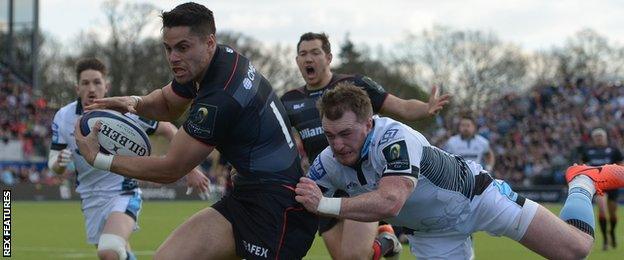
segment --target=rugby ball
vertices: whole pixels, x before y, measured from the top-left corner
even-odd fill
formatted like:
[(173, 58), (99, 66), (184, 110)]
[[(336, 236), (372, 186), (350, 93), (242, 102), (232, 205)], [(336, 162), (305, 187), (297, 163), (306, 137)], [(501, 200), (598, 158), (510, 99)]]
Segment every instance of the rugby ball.
[(80, 120), (80, 130), (83, 135), (87, 136), (98, 120), (102, 122), (101, 128), (98, 134), (98, 139), (100, 146), (100, 152), (107, 154), (130, 156), (149, 156), (151, 153), (151, 145), (148, 137), (144, 130), (132, 119), (116, 111), (110, 110), (93, 110), (85, 113)]

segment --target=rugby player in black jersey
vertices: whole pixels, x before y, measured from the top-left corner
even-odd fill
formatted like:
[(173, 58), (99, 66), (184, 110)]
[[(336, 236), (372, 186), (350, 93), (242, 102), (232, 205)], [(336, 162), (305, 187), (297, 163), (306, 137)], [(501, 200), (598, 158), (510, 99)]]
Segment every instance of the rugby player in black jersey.
[[(606, 164), (621, 164), (624, 160), (622, 153), (617, 147), (609, 145), (607, 133), (603, 128), (596, 128), (591, 131), (592, 145), (581, 147), (581, 162), (593, 166), (598, 166)], [(615, 233), (615, 229), (617, 222), (617, 207), (618, 189), (604, 191), (607, 195), (600, 195), (596, 196), (596, 203), (598, 206), (598, 218), (599, 226), (603, 236), (603, 250), (608, 250), (610, 240), (612, 248), (616, 248), (617, 244)], [(607, 231), (607, 210), (610, 221), (610, 232)], [(610, 233), (610, 238), (606, 235)]]
[[(322, 94), (341, 82), (348, 81), (365, 90), (370, 98), (374, 113), (386, 114), (405, 121), (411, 121), (435, 114), (449, 102), (449, 94), (438, 96), (436, 88), (433, 88), (428, 103), (413, 99), (404, 100), (386, 92), (383, 87), (368, 77), (360, 75), (333, 74), (330, 69), (332, 58), (331, 47), (327, 36), (323, 33), (314, 33), (310, 32), (302, 35), (297, 45), (297, 52), (296, 61), (302, 76), (306, 82), (304, 86), (288, 91), (281, 98), (288, 115), (290, 122), (297, 132), (301, 140), (309, 162), (313, 161), (320, 152), (327, 147), (328, 143), (321, 126), (321, 119), (315, 104)], [(333, 259), (377, 259), (384, 255), (388, 256), (395, 255), (400, 249), (399, 244), (393, 249), (396, 238), (388, 226), (381, 226), (378, 234), (378, 222), (366, 223), (349, 220), (342, 220), (322, 218), (320, 222), (319, 231)], [(333, 196), (344, 196), (344, 192), (339, 191)]]
[(76, 137), (81, 153), (90, 164), (126, 176), (161, 183), (176, 181), (204, 160), (215, 148), (237, 170), (233, 191), (214, 205), (197, 213), (177, 228), (158, 249), (154, 259), (301, 259), (310, 248), (318, 225), (318, 218), (305, 210), (294, 198), (294, 186), (304, 174), (283, 106), (269, 83), (255, 68), (250, 61), (228, 46), (218, 45), (212, 12), (205, 7), (195, 3), (184, 3), (163, 14), (163, 42), (174, 79), (172, 83), (145, 96), (119, 97), (97, 100), (89, 109), (110, 108), (133, 112), (147, 118), (168, 121), (178, 119), (190, 104), (189, 115), (173, 140), (165, 156), (131, 157), (102, 155), (95, 134), (100, 127), (97, 123), (90, 135)]

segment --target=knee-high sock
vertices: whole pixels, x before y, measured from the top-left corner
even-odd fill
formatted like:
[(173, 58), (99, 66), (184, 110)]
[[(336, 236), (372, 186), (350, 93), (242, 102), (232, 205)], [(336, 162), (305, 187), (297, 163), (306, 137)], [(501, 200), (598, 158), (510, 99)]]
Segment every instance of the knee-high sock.
[(617, 216), (612, 216), (610, 219), (610, 227), (611, 243), (613, 247), (616, 247), (616, 237), (615, 233), (617, 221)]
[(607, 230), (607, 220), (605, 216), (599, 214), (598, 217), (598, 219), (600, 230), (602, 234), (603, 240), (603, 244), (608, 244), (608, 240), (607, 235), (608, 231)]
[(579, 175), (569, 182), (569, 193), (565, 203), (560, 213), (560, 218), (566, 222), (584, 232), (594, 236), (595, 222), (593, 208), (591, 200), (595, 192), (595, 188), (592, 180), (588, 177), (584, 175)]

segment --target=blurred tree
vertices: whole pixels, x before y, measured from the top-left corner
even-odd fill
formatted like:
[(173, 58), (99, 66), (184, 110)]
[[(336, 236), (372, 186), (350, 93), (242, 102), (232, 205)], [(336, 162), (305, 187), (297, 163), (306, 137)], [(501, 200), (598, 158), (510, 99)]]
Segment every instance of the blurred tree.
[(250, 59), (257, 68), (272, 84), (275, 89), (280, 93), (290, 89), (298, 87), (304, 84), (296, 65), (295, 60), (296, 54), (294, 48), (287, 47), (277, 44), (267, 47), (259, 41), (241, 33), (228, 31), (224, 32), (218, 32), (217, 37), (218, 42), (224, 44), (231, 46), (245, 56)]
[(63, 54), (63, 48), (62, 44), (55, 40), (52, 36), (43, 34), (40, 38), (42, 42), (39, 54), (40, 78), (40, 87), (38, 90), (42, 96), (46, 98), (50, 107), (55, 108), (59, 108), (76, 98), (75, 86), (77, 81), (74, 72), (73, 65), (75, 64), (76, 58), (72, 56)]
[(437, 84), (453, 94), (455, 107), (466, 108), (474, 110), (480, 110), (489, 102), (510, 91), (526, 89), (525, 77), (527, 68), (527, 59), (518, 46), (501, 42), (494, 34), (477, 31), (459, 31), (444, 27), (437, 26), (429, 30), (425, 30), (419, 34), (409, 34), (394, 50), (397, 62), (409, 78), (423, 85), (430, 85)]
[(621, 76), (624, 71), (624, 62), (623, 58), (624, 50), (615, 46), (610, 45), (607, 38), (590, 29), (585, 29), (578, 32), (573, 36), (567, 39), (566, 46), (553, 50), (559, 66), (557, 73), (558, 78), (569, 82), (575, 82), (582, 80), (591, 86), (599, 81), (607, 81), (617, 79), (621, 79)]

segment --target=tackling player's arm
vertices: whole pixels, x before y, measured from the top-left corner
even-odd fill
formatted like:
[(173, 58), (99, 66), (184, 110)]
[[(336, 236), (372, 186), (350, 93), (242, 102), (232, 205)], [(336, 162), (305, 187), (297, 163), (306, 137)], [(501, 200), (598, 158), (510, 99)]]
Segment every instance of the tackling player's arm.
[[(124, 156), (117, 155), (113, 157), (110, 166), (110, 171), (128, 177), (160, 183), (172, 183), (184, 176), (203, 161), (213, 150), (214, 146), (209, 145), (202, 143), (189, 135), (182, 129), (176, 133), (165, 156), (144, 156), (140, 157)], [(89, 164), (93, 165), (99, 150), (99, 144), (97, 140), (97, 134), (101, 125), (99, 121), (92, 129), (91, 133), (83, 137), (78, 128), (80, 124), (76, 124), (76, 142), (82, 155)]]
[(405, 202), (415, 188), (416, 179), (410, 176), (398, 175), (397, 176), (390, 175), (381, 178), (377, 189), (351, 198), (328, 198), (323, 196), (320, 189), (314, 181), (305, 177), (301, 178), (296, 189), (296, 200), (304, 205), (307, 210), (319, 214), (333, 216), (365, 222), (377, 221), (398, 215)]

